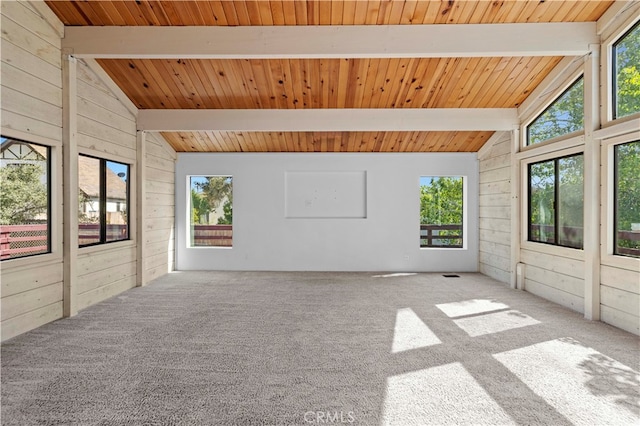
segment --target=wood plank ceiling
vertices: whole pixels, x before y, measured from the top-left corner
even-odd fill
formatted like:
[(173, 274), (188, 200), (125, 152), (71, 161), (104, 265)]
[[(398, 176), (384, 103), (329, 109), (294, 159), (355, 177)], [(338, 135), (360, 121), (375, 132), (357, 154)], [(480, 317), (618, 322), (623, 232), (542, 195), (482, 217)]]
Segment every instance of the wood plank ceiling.
[[(172, 60), (150, 59), (100, 59), (99, 63), (137, 107), (144, 109), (257, 109), (340, 108), (516, 108), (562, 58), (558, 57), (521, 57), (483, 58), (224, 59), (186, 59)], [(574, 22), (596, 21), (613, 1), (324, 1), (257, 1), (46, 1), (50, 7), (66, 25), (190, 26), (305, 25), (367, 25)], [(164, 136), (178, 152), (195, 152), (476, 152), (489, 138), (493, 132), (210, 132), (164, 132)]]

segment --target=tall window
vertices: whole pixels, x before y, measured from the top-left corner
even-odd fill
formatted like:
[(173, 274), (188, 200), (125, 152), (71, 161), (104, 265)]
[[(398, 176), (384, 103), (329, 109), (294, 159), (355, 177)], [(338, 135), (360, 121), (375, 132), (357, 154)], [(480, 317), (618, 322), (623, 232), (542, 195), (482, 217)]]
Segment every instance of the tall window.
[(79, 246), (85, 246), (129, 239), (129, 165), (88, 156), (80, 155), (78, 164), (79, 184), (79, 209), (78, 213), (79, 231)]
[(527, 127), (527, 144), (531, 145), (584, 129), (584, 89), (583, 78), (580, 77)]
[(613, 59), (613, 92), (614, 118), (620, 118), (635, 113), (640, 112), (640, 22), (638, 22), (613, 45), (612, 57)]
[(583, 171), (583, 155), (579, 154), (551, 160), (533, 163), (528, 166), (529, 201), (528, 228), (528, 240), (573, 248), (583, 248), (583, 222), (584, 200)]
[(0, 259), (4, 260), (51, 252), (51, 212), (50, 153), (49, 147), (10, 138), (0, 137)]
[(640, 140), (615, 146), (614, 151), (614, 207), (615, 211), (614, 238), (615, 242), (614, 249), (614, 254), (636, 257), (640, 257)]
[(442, 177), (434, 176), (420, 177), (420, 247), (463, 248), (463, 177), (457, 176)]
[(233, 238), (233, 185), (231, 176), (190, 176), (189, 180), (190, 194), (190, 247), (231, 247)]

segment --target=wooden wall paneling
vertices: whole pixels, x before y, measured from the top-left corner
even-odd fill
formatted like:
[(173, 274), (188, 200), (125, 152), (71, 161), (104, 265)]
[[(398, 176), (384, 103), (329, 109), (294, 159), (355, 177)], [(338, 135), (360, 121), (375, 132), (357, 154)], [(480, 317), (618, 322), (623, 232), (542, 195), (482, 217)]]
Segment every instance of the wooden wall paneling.
[(115, 282), (109, 285), (103, 286), (93, 290), (84, 293), (78, 296), (78, 303), (79, 309), (83, 309), (104, 300), (114, 296), (134, 287), (135, 287), (135, 276), (127, 277), (121, 280)]
[(61, 262), (56, 262), (37, 268), (31, 268), (12, 270), (5, 268), (2, 272), (2, 281), (1, 286), (3, 298), (54, 284), (62, 285), (63, 277), (63, 271)]
[(58, 282), (31, 290), (22, 292), (14, 295), (2, 298), (1, 320), (4, 324), (5, 321), (21, 315), (62, 301), (62, 285)]
[(15, 45), (49, 63), (59, 69), (61, 68), (60, 47), (60, 43), (54, 45), (43, 39), (37, 35), (27, 30), (19, 24), (10, 19), (7, 14), (3, 13), (2, 18), (2, 36), (3, 40)]
[[(36, 55), (26, 52), (19, 47), (9, 42), (3, 42), (2, 45), (2, 84), (8, 87), (14, 85), (9, 83), (12, 79), (7, 76), (16, 70), (20, 70), (21, 78), (36, 78), (57, 88), (61, 88), (61, 73), (60, 68), (44, 61)], [(21, 63), (17, 64), (15, 62), (18, 57)], [(29, 73), (24, 72), (25, 68)]]
[(81, 285), (79, 291), (79, 296), (85, 293), (92, 291), (101, 287), (105, 287), (124, 279), (136, 276), (136, 267), (137, 263), (135, 260), (122, 263), (117, 261), (122, 255), (116, 257), (116, 262), (105, 266), (104, 268), (100, 269), (94, 267), (92, 271), (86, 274), (81, 277)]

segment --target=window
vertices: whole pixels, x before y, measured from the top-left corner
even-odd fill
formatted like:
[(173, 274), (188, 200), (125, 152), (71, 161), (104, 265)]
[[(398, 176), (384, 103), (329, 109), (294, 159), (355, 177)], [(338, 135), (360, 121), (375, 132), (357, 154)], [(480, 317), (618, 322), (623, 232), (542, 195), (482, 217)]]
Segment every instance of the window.
[(233, 236), (232, 222), (233, 208), (233, 188), (231, 176), (189, 176), (190, 196), (190, 247), (231, 247)]
[(582, 130), (584, 126), (584, 99), (583, 78), (580, 77), (527, 127), (527, 144), (531, 145), (574, 132)]
[(612, 53), (613, 65), (613, 91), (614, 119), (626, 116), (635, 113), (640, 112), (640, 22), (638, 22), (613, 45)]
[(420, 178), (420, 247), (459, 248), (463, 248), (463, 177), (456, 176), (446, 177), (426, 176)]
[(10, 138), (0, 137), (0, 259), (4, 260), (51, 252), (51, 213), (50, 152), (49, 147)]
[(614, 254), (635, 257), (640, 257), (640, 141), (628, 143), (614, 146)]
[(583, 174), (583, 155), (579, 154), (561, 158), (529, 164), (528, 171), (529, 194), (528, 233), (529, 241), (545, 243), (581, 249), (583, 245), (583, 221), (584, 199)]
[(78, 220), (79, 226), (78, 238), (80, 247), (129, 239), (129, 165), (98, 158), (80, 155), (78, 160), (79, 202)]

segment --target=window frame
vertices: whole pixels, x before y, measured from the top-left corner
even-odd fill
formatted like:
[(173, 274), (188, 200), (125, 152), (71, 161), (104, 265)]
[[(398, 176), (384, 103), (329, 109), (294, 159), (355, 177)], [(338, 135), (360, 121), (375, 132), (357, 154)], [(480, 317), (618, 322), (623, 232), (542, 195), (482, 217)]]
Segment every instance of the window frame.
[[(191, 192), (192, 178), (196, 177), (197, 178), (222, 177), (231, 179), (231, 195), (233, 199), (234, 185), (234, 178), (233, 174), (214, 174), (209, 173), (205, 174), (187, 174), (186, 177), (186, 221), (186, 249), (196, 249), (198, 250), (203, 249), (232, 250), (234, 247), (234, 240), (233, 233), (234, 221), (232, 215), (232, 222), (230, 226), (232, 227), (231, 245), (195, 245), (192, 241), (194, 240), (192, 230), (192, 226), (194, 225), (191, 220), (193, 207), (192, 204)], [(233, 201), (231, 204), (233, 209)]]
[(20, 260), (29, 259), (54, 254), (54, 234), (53, 230), (54, 218), (54, 195), (53, 188), (54, 186), (53, 163), (55, 152), (55, 146), (39, 141), (32, 142), (31, 139), (39, 139), (32, 137), (14, 136), (9, 132), (5, 132), (3, 128), (0, 136), (4, 138), (10, 139), (18, 143), (33, 145), (46, 148), (47, 152), (46, 164), (47, 196), (47, 251), (43, 252), (30, 254), (4, 259), (0, 259), (0, 262), (16, 261)]
[(638, 20), (627, 29), (619, 35), (616, 36), (614, 40), (610, 44), (609, 52), (610, 58), (607, 65), (610, 66), (610, 80), (611, 87), (608, 99), (610, 99), (610, 115), (611, 121), (622, 119), (627, 119), (627, 117), (635, 117), (639, 115), (640, 111), (635, 112), (621, 117), (617, 117), (617, 74), (616, 69), (617, 63), (616, 46), (626, 37), (635, 30), (640, 30), (640, 20)]
[[(78, 235), (78, 248), (82, 249), (116, 243), (126, 242), (132, 240), (132, 219), (131, 200), (132, 196), (131, 192), (132, 168), (132, 164), (119, 160), (110, 159), (91, 154), (81, 153), (78, 153), (78, 161), (81, 157), (85, 157), (99, 161), (99, 185), (100, 189), (99, 200), (99, 220), (100, 228), (99, 241), (87, 244), (80, 244)], [(127, 238), (112, 240), (107, 240), (107, 225), (106, 221), (107, 205), (107, 181), (106, 177), (107, 171), (107, 162), (117, 163), (127, 167), (126, 193), (127, 231)], [(78, 233), (80, 224), (78, 222)], [(76, 188), (79, 192), (80, 187)]]
[[(421, 246), (420, 241), (422, 238), (418, 238), (418, 248), (421, 250), (444, 250), (448, 251), (459, 250), (468, 250), (468, 239), (469, 235), (468, 226), (468, 210), (469, 206), (468, 195), (468, 183), (469, 179), (467, 175), (459, 174), (441, 174), (436, 176), (435, 174), (420, 174), (418, 181), (418, 191), (420, 188), (420, 178), (425, 177), (454, 177), (462, 179), (462, 246), (442, 247)], [(418, 196), (418, 230), (421, 224), (420, 215), (420, 199)]]
[(618, 209), (617, 197), (619, 190), (617, 186), (618, 178), (618, 165), (617, 148), (623, 145), (634, 143), (640, 143), (640, 131), (636, 138), (630, 137), (617, 138), (615, 142), (609, 144), (609, 150), (610, 159), (609, 163), (610, 167), (610, 182), (609, 189), (611, 196), (611, 205), (609, 209), (611, 216), (611, 220), (607, 222), (603, 221), (603, 225), (606, 225), (610, 242), (610, 252), (606, 253), (617, 258), (633, 259), (640, 262), (640, 258), (619, 253), (617, 253), (618, 231), (617, 215)]
[[(526, 180), (526, 221), (526, 241), (535, 244), (542, 244), (570, 249), (584, 251), (584, 225), (583, 228), (583, 247), (576, 247), (565, 245), (559, 243), (559, 213), (560, 209), (558, 207), (560, 203), (560, 181), (559, 164), (560, 160), (573, 157), (582, 156), (584, 161), (584, 152), (576, 152), (562, 155), (556, 155), (551, 158), (539, 159), (534, 159), (526, 164), (525, 172)], [(531, 191), (531, 166), (548, 162), (553, 162), (554, 174), (554, 195), (553, 200), (554, 206), (553, 211), (554, 225), (554, 243), (543, 241), (533, 240), (531, 234), (531, 218), (532, 214)], [(583, 191), (584, 189), (584, 165), (583, 167)], [(583, 218), (584, 216), (584, 204), (583, 206)]]
[[(584, 71), (581, 67), (579, 70), (570, 74), (557, 89), (552, 91), (552, 96), (543, 104), (536, 111), (531, 117), (522, 124), (522, 149), (531, 149), (574, 137), (585, 133), (584, 124)], [(570, 91), (579, 80), (583, 80), (583, 125), (582, 129), (555, 136), (546, 140), (532, 144), (530, 142), (530, 134), (529, 129), (531, 125), (557, 103), (566, 93)]]
[(519, 239), (521, 249), (560, 256), (577, 260), (584, 260), (584, 250), (568, 247), (529, 240), (529, 184), (528, 177), (529, 164), (542, 162), (560, 158), (569, 157), (578, 154), (584, 154), (584, 144), (581, 143), (582, 137), (572, 137), (563, 143), (559, 143), (540, 149), (536, 149), (532, 151), (522, 151), (515, 156), (519, 161), (519, 190), (520, 198), (518, 211), (521, 219), (518, 224), (519, 228)]
[(613, 46), (629, 32), (635, 25), (640, 24), (640, 20), (634, 10), (630, 8), (621, 18), (622, 23), (616, 26), (615, 32), (606, 31), (604, 35), (605, 39), (602, 41), (600, 51), (601, 56), (600, 79), (601, 83), (600, 96), (602, 100), (601, 111), (601, 121), (604, 127), (617, 123), (621, 123), (640, 118), (640, 112), (635, 113), (619, 118), (614, 118), (614, 114), (615, 106), (613, 93), (615, 89), (614, 81), (615, 77), (614, 60), (614, 51)]
[(602, 242), (600, 255), (602, 265), (612, 267), (632, 270), (632, 271), (640, 269), (640, 258), (636, 258), (622, 255), (614, 254), (614, 229), (615, 225), (614, 210), (614, 150), (615, 146), (626, 143), (640, 140), (640, 130), (628, 132), (614, 132), (616, 126), (597, 132), (597, 139), (601, 139), (601, 174), (602, 178), (601, 185), (601, 225), (600, 233)]

